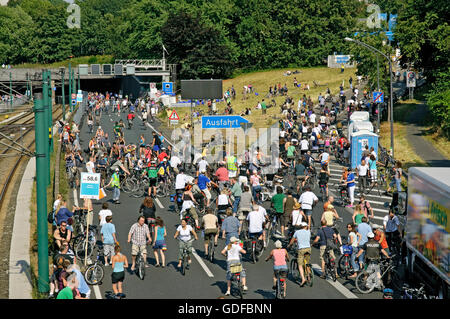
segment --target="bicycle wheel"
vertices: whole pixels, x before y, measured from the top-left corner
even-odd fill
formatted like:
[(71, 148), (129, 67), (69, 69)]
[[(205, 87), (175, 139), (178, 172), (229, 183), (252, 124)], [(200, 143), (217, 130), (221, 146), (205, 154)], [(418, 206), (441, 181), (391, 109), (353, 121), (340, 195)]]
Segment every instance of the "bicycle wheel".
[[(83, 261), (85, 260), (86, 252), (85, 242), (84, 240), (78, 242), (75, 248), (75, 253), (76, 257)], [(91, 257), (92, 254), (94, 249), (93, 244), (90, 242), (88, 242), (87, 247), (87, 258)]]
[(211, 263), (213, 263), (214, 257), (214, 248), (213, 239), (210, 239), (209, 243), (208, 252), (208, 258)]
[(256, 248), (256, 244), (254, 244), (253, 246), (252, 244), (251, 259), (254, 264), (256, 264), (257, 260)]
[(156, 191), (156, 196), (160, 198), (165, 197), (167, 195), (165, 189), (162, 185), (163, 184), (159, 184)]
[(346, 255), (341, 255), (338, 262), (338, 271), (340, 276), (345, 278), (348, 279), (348, 274), (349, 276), (351, 264), (350, 263), (350, 257)]
[(138, 266), (138, 275), (141, 280), (144, 280), (145, 274), (145, 262), (142, 257), (143, 256), (140, 256)]
[(243, 299), (243, 286), (240, 280), (238, 281), (237, 282), (238, 292), (240, 300), (241, 299)]
[(290, 272), (294, 281), (298, 281), (300, 276), (298, 266), (297, 259), (292, 259), (290, 263)]
[(280, 279), (278, 278), (276, 282), (276, 294), (275, 298), (277, 299), (281, 299), (281, 294), (282, 296), (281, 289)]
[(95, 264), (88, 267), (84, 275), (85, 279), (88, 284), (93, 285), (101, 284), (102, 281), (104, 277), (104, 267), (99, 264)]
[(143, 197), (146, 193), (148, 189), (147, 185), (145, 184), (146, 183), (140, 182), (138, 188), (136, 190), (135, 189), (131, 195), (133, 197), (138, 198)]
[(330, 263), (327, 268), (327, 272), (328, 272), (330, 276), (334, 283), (337, 280), (335, 267), (333, 267)]
[(369, 273), (366, 271), (361, 271), (356, 278), (356, 283), (355, 281), (356, 287), (360, 293), (367, 294), (373, 291), (374, 289), (374, 285), (371, 285), (371, 288), (368, 284), (367, 286), (367, 281), (369, 277)]
[(181, 271), (182, 275), (185, 276), (187, 264), (187, 257), (185, 256), (184, 255), (183, 259)]
[(314, 272), (311, 264), (306, 264), (305, 267), (305, 277), (307, 282), (310, 288), (311, 287), (313, 286), (314, 276)]

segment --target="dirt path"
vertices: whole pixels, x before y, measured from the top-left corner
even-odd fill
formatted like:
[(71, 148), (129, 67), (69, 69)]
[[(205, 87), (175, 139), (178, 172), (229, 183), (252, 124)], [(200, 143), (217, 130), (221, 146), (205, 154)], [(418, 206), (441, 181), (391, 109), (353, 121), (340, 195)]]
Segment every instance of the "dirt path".
[(407, 119), (407, 122), (410, 123), (407, 128), (407, 138), (410, 143), (414, 149), (417, 155), (421, 157), (428, 165), (436, 167), (450, 167), (450, 160), (441, 153), (429, 142), (423, 138), (425, 128), (423, 125), (423, 120), (425, 119), (428, 112), (428, 108), (426, 104), (419, 104), (414, 112), (413, 111)]

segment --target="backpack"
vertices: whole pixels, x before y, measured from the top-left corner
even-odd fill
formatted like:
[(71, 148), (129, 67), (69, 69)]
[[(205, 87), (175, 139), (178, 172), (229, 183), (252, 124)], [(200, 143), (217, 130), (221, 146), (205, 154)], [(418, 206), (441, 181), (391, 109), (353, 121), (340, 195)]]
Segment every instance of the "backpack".
[(322, 230), (322, 231), (326, 239), (326, 246), (328, 249), (335, 250), (337, 249), (337, 246), (333, 238), (334, 237), (328, 238), (327, 236), (323, 229)]
[(54, 211), (50, 211), (52, 212), (49, 212), (47, 217), (48, 223), (53, 224), (54, 220)]

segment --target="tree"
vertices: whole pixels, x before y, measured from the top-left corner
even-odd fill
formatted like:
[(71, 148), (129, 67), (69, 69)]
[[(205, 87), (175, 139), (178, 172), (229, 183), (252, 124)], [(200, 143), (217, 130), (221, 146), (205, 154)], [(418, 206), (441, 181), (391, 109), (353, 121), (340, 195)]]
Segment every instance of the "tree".
[(233, 64), (231, 51), (224, 38), (219, 31), (203, 23), (200, 16), (194, 16), (184, 11), (177, 11), (169, 14), (166, 23), (161, 27), (162, 40), (169, 53), (169, 61), (180, 63), (181, 68), (180, 73), (181, 78), (225, 78), (230, 76), (234, 68)]

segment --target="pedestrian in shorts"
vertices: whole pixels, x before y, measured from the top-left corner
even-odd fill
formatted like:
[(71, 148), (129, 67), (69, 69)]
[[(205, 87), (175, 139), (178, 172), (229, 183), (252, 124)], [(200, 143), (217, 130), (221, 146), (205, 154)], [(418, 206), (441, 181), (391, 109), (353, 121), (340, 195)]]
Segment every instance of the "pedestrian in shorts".
[(108, 264), (108, 256), (109, 258), (110, 256), (111, 260), (110, 264), (112, 265), (112, 258), (114, 256), (114, 246), (117, 241), (116, 236), (116, 234), (115, 225), (111, 223), (112, 219), (112, 216), (107, 216), (106, 219), (106, 224), (101, 228), (102, 240), (104, 247), (104, 260), (106, 267)]

